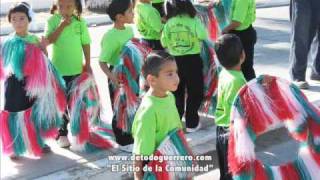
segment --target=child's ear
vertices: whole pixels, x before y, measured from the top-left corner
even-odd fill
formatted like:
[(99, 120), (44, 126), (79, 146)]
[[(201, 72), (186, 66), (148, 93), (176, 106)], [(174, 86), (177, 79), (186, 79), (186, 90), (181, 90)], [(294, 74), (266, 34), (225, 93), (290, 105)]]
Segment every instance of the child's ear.
[(150, 86), (154, 84), (155, 80), (155, 77), (149, 74), (150, 75), (147, 75), (146, 79), (147, 81)]
[(246, 57), (246, 55), (244, 50), (242, 50), (242, 52), (240, 56), (241, 61), (244, 62), (244, 61)]
[(115, 20), (118, 21), (122, 19), (123, 17), (123, 15), (122, 14), (118, 14), (115, 16)]

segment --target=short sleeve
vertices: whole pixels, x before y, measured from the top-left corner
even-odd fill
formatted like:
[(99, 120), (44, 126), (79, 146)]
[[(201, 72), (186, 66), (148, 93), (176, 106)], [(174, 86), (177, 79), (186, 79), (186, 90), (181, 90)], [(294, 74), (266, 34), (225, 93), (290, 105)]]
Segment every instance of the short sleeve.
[(116, 54), (116, 42), (111, 43), (111, 39), (110, 39), (108, 34), (105, 34), (101, 42), (101, 50), (99, 58), (100, 62), (103, 62), (108, 63), (112, 60), (112, 56), (115, 52)]
[(232, 20), (235, 21), (240, 22), (242, 24), (244, 21), (246, 17), (249, 7), (249, 0), (235, 0), (234, 9), (232, 13)]
[(156, 146), (156, 117), (152, 110), (150, 109), (146, 110), (142, 109), (141, 112), (138, 112), (134, 120), (133, 133), (134, 142), (133, 153), (139, 155), (143, 155), (148, 156), (153, 154), (155, 150)]
[(56, 30), (58, 22), (57, 24), (56, 22), (56, 18), (53, 16), (47, 20), (45, 27), (45, 37), (48, 37), (50, 35)]
[(81, 41), (82, 45), (87, 45), (91, 43), (91, 39), (89, 34), (88, 27), (85, 20), (81, 20)]
[(198, 39), (203, 40), (207, 39), (207, 30), (203, 24), (198, 17), (197, 19), (196, 17), (196, 31)]
[(163, 25), (161, 21), (161, 17), (159, 13), (155, 10), (156, 11), (150, 11), (147, 17), (148, 18), (147, 22), (150, 22), (150, 25), (154, 31), (159, 32), (161, 32), (163, 27)]

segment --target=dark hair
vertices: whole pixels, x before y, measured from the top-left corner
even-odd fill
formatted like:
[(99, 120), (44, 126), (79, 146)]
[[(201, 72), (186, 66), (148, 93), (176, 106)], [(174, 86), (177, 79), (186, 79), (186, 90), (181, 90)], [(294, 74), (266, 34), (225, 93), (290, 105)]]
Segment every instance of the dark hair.
[(240, 61), (240, 57), (242, 53), (243, 49), (243, 47), (240, 39), (237, 35), (233, 34), (224, 34), (218, 39), (215, 45), (215, 48), (218, 59), (221, 65), (226, 68), (231, 68), (237, 65)]
[[(81, 15), (83, 11), (83, 9), (82, 5), (81, 0), (73, 0), (75, 1), (76, 11), (76, 15), (79, 20), (80, 20)], [(57, 4), (53, 4), (50, 10), (50, 13), (53, 14), (58, 10), (58, 8)]]
[(118, 14), (122, 14), (123, 15), (128, 8), (129, 10), (130, 4), (133, 2), (130, 0), (112, 0), (108, 7), (106, 9), (106, 13), (108, 14), (112, 21), (115, 21)]
[(196, 16), (197, 12), (195, 8), (190, 0), (166, 0), (164, 8), (165, 8), (165, 12), (167, 19), (169, 19), (178, 15), (188, 15), (192, 18), (194, 18)]
[(8, 21), (11, 22), (11, 15), (14, 13), (20, 12), (21, 13), (25, 13), (27, 17), (29, 22), (33, 21), (32, 20), (31, 16), (30, 18), (29, 9), (31, 8), (29, 4), (26, 2), (22, 2), (18, 3), (13, 7), (9, 10), (8, 17)]
[(152, 53), (147, 56), (146, 60), (142, 68), (142, 73), (145, 79), (146, 79), (148, 75), (158, 76), (161, 69), (162, 65), (168, 62), (170, 62), (175, 61), (174, 57), (171, 56), (171, 55), (164, 51), (153, 51)]

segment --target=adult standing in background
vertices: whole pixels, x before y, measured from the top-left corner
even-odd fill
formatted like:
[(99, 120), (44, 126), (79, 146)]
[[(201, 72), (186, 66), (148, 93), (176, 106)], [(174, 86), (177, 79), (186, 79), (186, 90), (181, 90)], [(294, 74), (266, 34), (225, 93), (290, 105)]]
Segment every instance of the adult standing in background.
[(306, 80), (306, 72), (308, 61), (308, 55), (313, 61), (312, 70), (310, 78), (312, 80), (316, 80), (320, 81), (320, 43), (320, 0), (291, 0), (290, 3), (291, 11), (292, 33), (291, 41), (290, 58), (291, 65), (290, 70), (291, 77), (294, 83), (301, 89), (308, 89), (309, 85)]

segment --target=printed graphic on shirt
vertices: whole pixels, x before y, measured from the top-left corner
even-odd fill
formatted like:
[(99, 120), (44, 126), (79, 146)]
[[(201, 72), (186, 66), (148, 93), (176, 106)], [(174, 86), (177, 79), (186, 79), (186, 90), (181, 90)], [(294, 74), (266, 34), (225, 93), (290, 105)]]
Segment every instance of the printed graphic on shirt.
[(175, 44), (172, 46), (173, 50), (179, 53), (184, 54), (193, 49), (194, 45), (195, 45), (195, 41), (192, 40), (196, 38), (194, 33), (192, 31), (189, 26), (186, 26), (182, 24), (177, 24), (170, 27), (168, 35), (169, 40)]

